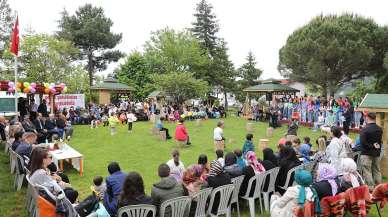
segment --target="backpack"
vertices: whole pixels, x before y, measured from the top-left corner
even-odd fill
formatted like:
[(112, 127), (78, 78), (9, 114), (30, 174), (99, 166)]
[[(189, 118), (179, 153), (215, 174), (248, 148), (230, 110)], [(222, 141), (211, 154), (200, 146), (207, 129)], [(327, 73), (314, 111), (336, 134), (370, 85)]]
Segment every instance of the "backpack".
[(77, 205), (75, 208), (78, 213), (80, 217), (85, 217), (87, 216), (98, 208), (99, 204), (99, 200), (97, 196), (93, 195), (90, 195)]

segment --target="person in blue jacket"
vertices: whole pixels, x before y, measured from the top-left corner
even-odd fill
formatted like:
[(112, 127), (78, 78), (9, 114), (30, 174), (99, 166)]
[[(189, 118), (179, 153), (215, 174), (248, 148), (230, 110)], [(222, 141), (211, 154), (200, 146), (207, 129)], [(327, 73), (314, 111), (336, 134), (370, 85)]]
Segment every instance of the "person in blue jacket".
[(127, 175), (121, 171), (119, 164), (116, 162), (111, 162), (108, 166), (108, 171), (110, 175), (106, 179), (106, 187), (107, 189), (105, 194), (104, 195), (104, 206), (111, 216), (116, 216), (116, 215), (118, 208), (118, 199), (121, 192), (124, 181)]

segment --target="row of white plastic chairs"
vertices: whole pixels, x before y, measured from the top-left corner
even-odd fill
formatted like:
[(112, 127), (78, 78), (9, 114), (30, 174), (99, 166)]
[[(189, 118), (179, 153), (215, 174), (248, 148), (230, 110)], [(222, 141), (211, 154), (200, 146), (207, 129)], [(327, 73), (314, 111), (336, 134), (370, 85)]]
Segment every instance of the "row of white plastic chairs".
[[(240, 217), (239, 200), (239, 193), (241, 185), (244, 179), (244, 176), (240, 176), (232, 179), (233, 184), (219, 187), (213, 190), (211, 188), (205, 189), (196, 194), (192, 199), (197, 202), (195, 217), (202, 217), (207, 215), (214, 216), (225, 215), (231, 216), (231, 205), (236, 204), (238, 216)], [(240, 197), (242, 200), (247, 200), (249, 207), (251, 217), (255, 217), (255, 202), (258, 198), (260, 206), (260, 212), (263, 213), (263, 201), (265, 210), (269, 211), (269, 197), (271, 193), (275, 192), (275, 182), (279, 171), (279, 167), (276, 167), (261, 174), (257, 174), (249, 180), (246, 194)], [(28, 169), (24, 167), (24, 159), (10, 148), (11, 143), (7, 142), (5, 151), (10, 154), (10, 162), (11, 172), (15, 174), (15, 180), (14, 185), (16, 190), (20, 190), (27, 173), (28, 173)], [(306, 169), (311, 171), (314, 164), (314, 162), (313, 162), (295, 167), (288, 172), (284, 186), (277, 186), (285, 190), (290, 184), (292, 174), (298, 169)], [(214, 200), (214, 196), (218, 192), (222, 194), (217, 213), (215, 215), (210, 212), (211, 209), (205, 210), (208, 197), (211, 196), (209, 207), (211, 207)], [(172, 206), (181, 203), (180, 200), (185, 201), (189, 198), (185, 197), (180, 197), (165, 202), (161, 207), (161, 213), (163, 213), (163, 207)], [(32, 202), (31, 197), (27, 197), (27, 204), (31, 214), (36, 214), (36, 203)], [(28, 196), (35, 195), (32, 191), (36, 188), (28, 182)], [(267, 187), (265, 190), (264, 187), (267, 179)], [(252, 189), (254, 189), (253, 194), (250, 195)]]

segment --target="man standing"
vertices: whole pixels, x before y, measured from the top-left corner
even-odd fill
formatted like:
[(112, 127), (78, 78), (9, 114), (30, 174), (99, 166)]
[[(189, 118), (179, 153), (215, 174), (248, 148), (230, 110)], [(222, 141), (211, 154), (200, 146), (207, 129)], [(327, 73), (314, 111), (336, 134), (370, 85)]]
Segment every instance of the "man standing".
[(380, 184), (382, 179), (380, 169), (380, 163), (381, 157), (380, 159), (382, 140), (382, 130), (376, 123), (376, 114), (371, 112), (366, 115), (366, 119), (367, 123), (366, 127), (362, 129), (360, 133), (361, 151), (361, 156), (362, 172), (366, 182), (370, 189), (373, 189), (376, 185)]
[(215, 150), (224, 150), (225, 146), (225, 138), (223, 136), (224, 121), (220, 121), (217, 123), (217, 127), (214, 130), (214, 135), (213, 133), (215, 148)]
[(47, 108), (46, 101), (47, 100), (43, 99), (37, 110), (37, 112), (41, 113), (43, 116), (44, 117), (48, 117), (48, 113)]

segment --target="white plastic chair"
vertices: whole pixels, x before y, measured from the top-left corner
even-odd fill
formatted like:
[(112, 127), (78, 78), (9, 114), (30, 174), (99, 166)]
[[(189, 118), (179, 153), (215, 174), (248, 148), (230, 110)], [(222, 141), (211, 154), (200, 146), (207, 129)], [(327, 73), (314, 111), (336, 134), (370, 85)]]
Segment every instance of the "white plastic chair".
[[(275, 184), (276, 180), (280, 167), (276, 167), (272, 169), (267, 171), (263, 174), (264, 178), (263, 177), (262, 191), (264, 203), (265, 210), (268, 211), (269, 211), (270, 193), (276, 192), (275, 191)], [(268, 176), (269, 178), (269, 183), (266, 191), (264, 191), (264, 186)]]
[(240, 188), (245, 176), (246, 175), (243, 175), (236, 177), (231, 180), (231, 181), (234, 185), (234, 188), (231, 201), (230, 204), (230, 216), (231, 214), (231, 205), (235, 203), (236, 203), (237, 207), (237, 209), (238, 217), (240, 217), (239, 202), (238, 200)]
[(152, 217), (155, 217), (156, 213), (156, 207), (153, 205), (144, 204), (142, 205), (132, 205), (126, 206), (119, 208), (118, 213), (118, 217), (123, 217), (125, 213), (127, 216), (128, 217), (148, 217), (150, 212), (152, 213)]
[[(256, 174), (255, 176), (251, 177), (248, 183), (247, 191), (246, 192), (244, 196), (241, 196), (241, 198), (248, 201), (248, 203), (250, 211), (250, 215), (251, 217), (255, 217), (255, 200), (258, 199), (259, 199), (260, 205), (260, 210), (261, 214), (263, 211), (262, 204), (261, 189), (263, 181), (265, 180), (263, 174)], [(250, 193), (253, 186), (254, 188), (254, 192), (252, 196), (250, 196)], [(253, 183), (255, 180), (255, 185), (253, 185)]]
[(26, 179), (28, 184), (27, 193), (26, 206), (28, 213), (29, 211), (29, 216), (36, 217), (40, 216), (39, 215), (39, 210), (37, 207), (38, 193), (34, 185), (31, 183), (28, 175), (26, 175)]
[(167, 200), (161, 204), (160, 209), (160, 217), (165, 217), (165, 213), (167, 208), (170, 207), (171, 209), (171, 216), (167, 216), (170, 217), (184, 217), (185, 215), (186, 210), (189, 211), (190, 209), (191, 202), (191, 198), (187, 196), (182, 196), (184, 197), (179, 197)]
[[(234, 184), (230, 184), (222, 186), (221, 186), (214, 189), (213, 190), (212, 192), (208, 210), (208, 215), (212, 217), (217, 217), (221, 215), (225, 215), (228, 217), (230, 217), (230, 209), (229, 211), (230, 205), (230, 200), (232, 196), (234, 188)], [(215, 215), (212, 212), (212, 210), (214, 203), (215, 198), (218, 193), (219, 195), (219, 203), (218, 208)]]
[(293, 168), (288, 171), (286, 180), (284, 184), (284, 186), (277, 186), (280, 188), (284, 190), (287, 190), (288, 186), (289, 187), (291, 179), (292, 174), (294, 174), (296, 170), (303, 169), (303, 165), (301, 165), (303, 164), (299, 165)]
[(19, 191), (21, 189), (26, 173), (24, 170), (24, 159), (22, 157), (15, 153), (16, 161), (16, 166), (15, 164), (16, 169), (15, 178), (14, 184), (15, 190)]
[(17, 156), (16, 158), (17, 153), (11, 149), (9, 149), (10, 153), (9, 158), (10, 156), (10, 168), (11, 174), (15, 173), (16, 172), (16, 168)]
[(212, 188), (207, 188), (200, 191), (192, 196), (192, 201), (196, 201), (196, 208), (194, 217), (206, 217), (206, 207), (207, 201), (212, 191)]

